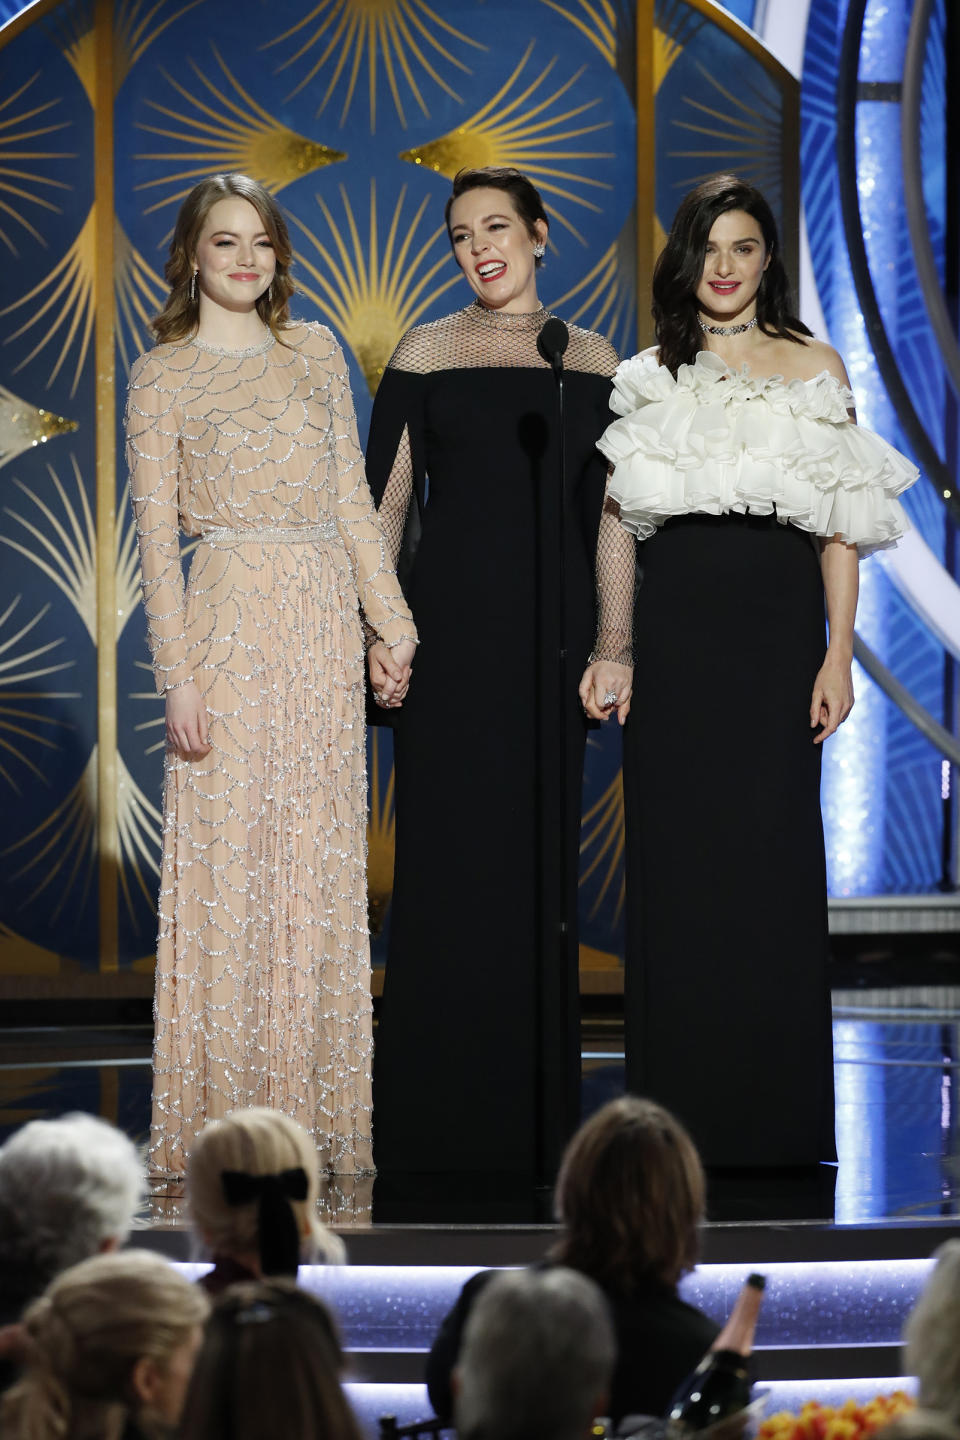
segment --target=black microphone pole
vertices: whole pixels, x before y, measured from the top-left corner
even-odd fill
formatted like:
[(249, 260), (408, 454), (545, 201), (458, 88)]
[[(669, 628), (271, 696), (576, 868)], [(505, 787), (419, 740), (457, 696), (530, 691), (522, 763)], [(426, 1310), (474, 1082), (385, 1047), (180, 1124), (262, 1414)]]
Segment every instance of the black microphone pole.
[[(568, 687), (566, 563), (567, 525), (567, 489), (565, 459), (564, 371), (563, 358), (569, 342), (569, 331), (561, 319), (549, 317), (536, 337), (539, 354), (550, 364), (556, 380), (559, 472), (556, 579), (556, 609), (558, 630), (556, 735), (560, 759), (558, 776), (545, 778), (557, 788), (560, 820), (555, 854), (559, 861), (558, 914), (544, 915), (545, 866), (548, 837), (541, 832), (541, 966), (539, 1006), (540, 1024), (539, 1142), (541, 1179), (551, 1180), (570, 1122), (576, 1119), (565, 1114), (566, 1106), (558, 1103), (567, 1086), (567, 1027), (572, 1023), (567, 1011), (571, 902), (567, 853), (570, 828), (570, 798), (568, 778)], [(559, 1085), (548, 1083), (548, 1076), (555, 1067), (547, 1062), (547, 1048), (556, 1045), (562, 1057)], [(554, 994), (565, 996), (559, 1016), (552, 1001)], [(557, 964), (557, 976), (551, 976), (552, 962)], [(560, 1033), (549, 1034), (560, 1021)]]

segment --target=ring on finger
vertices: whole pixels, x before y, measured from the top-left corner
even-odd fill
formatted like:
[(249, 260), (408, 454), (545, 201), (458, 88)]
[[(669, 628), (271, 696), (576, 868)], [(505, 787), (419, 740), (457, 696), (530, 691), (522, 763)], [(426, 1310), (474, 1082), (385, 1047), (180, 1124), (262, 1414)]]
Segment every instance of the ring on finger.
[(602, 708), (606, 708), (617, 703), (617, 694), (616, 690), (608, 689), (604, 694), (601, 702)]

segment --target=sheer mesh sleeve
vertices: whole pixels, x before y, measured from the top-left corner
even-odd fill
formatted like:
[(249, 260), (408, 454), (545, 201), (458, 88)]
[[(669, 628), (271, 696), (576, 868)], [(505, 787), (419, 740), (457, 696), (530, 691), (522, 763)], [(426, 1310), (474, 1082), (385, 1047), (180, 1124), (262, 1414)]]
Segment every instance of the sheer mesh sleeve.
[(605, 502), (599, 525), (596, 565), (598, 612), (598, 631), (590, 661), (604, 660), (626, 665), (633, 664), (633, 618), (636, 560), (636, 540), (620, 523), (618, 505), (608, 497)]
[(336, 516), (343, 540), (356, 565), (358, 588), (366, 622), (388, 646), (393, 646), (403, 640), (417, 641), (417, 634), (409, 608), (405, 602), (366, 478), (357, 432), (355, 413), (345, 360), (339, 346), (335, 346), (331, 359), (330, 399), (334, 433), (338, 502)]
[(171, 389), (161, 364), (150, 354), (143, 356), (132, 366), (125, 419), (127, 455), (131, 494), (139, 544), (143, 597), (157, 690), (161, 694), (194, 678), (189, 671), (183, 574), (181, 569), (179, 530), (179, 425), (175, 391)]

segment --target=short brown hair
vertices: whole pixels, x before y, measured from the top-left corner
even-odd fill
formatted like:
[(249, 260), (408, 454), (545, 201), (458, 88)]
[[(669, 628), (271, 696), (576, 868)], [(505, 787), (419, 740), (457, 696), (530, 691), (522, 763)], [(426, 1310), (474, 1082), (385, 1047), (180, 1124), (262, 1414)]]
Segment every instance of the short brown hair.
[(563, 1232), (550, 1258), (591, 1276), (607, 1289), (627, 1294), (652, 1281), (673, 1287), (696, 1262), (705, 1203), (705, 1182), (701, 1162), (689, 1134), (672, 1114), (652, 1101), (628, 1095), (608, 1103), (586, 1122), (569, 1143), (562, 1162), (555, 1192), (555, 1207)]
[(200, 297), (190, 295), (196, 248), (209, 211), (221, 199), (236, 197), (248, 201), (258, 213), (274, 250), (276, 262), (275, 274), (269, 290), (256, 299), (256, 308), (263, 321), (279, 339), (279, 331), (290, 324), (289, 301), (296, 288), (289, 272), (294, 258), (287, 226), (279, 206), (261, 183), (239, 172), (228, 172), (213, 175), (198, 183), (185, 198), (178, 214), (165, 268), (165, 276), (171, 290), (163, 309), (151, 322), (159, 343), (174, 342), (190, 338), (197, 330)]
[[(541, 220), (549, 229), (549, 221), (540, 194), (530, 180), (514, 167), (490, 167), (460, 169), (454, 177), (451, 193), (445, 205), (444, 217), (449, 236), (450, 230), (450, 214), (454, 201), (467, 191), (478, 188), (490, 188), (502, 190), (510, 195), (515, 211), (525, 225), (531, 238), (538, 239), (534, 223)], [(542, 257), (537, 257), (535, 264), (538, 268), (542, 263)]]

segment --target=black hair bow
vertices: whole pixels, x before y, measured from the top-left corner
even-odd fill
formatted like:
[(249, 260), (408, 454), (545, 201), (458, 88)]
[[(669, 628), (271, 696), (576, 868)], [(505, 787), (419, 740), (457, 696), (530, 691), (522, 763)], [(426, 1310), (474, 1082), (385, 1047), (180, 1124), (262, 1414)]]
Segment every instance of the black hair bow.
[(257, 1202), (257, 1229), (261, 1271), (265, 1275), (283, 1275), (296, 1276), (299, 1263), (300, 1239), (297, 1221), (291, 1202), (307, 1200), (309, 1190), (308, 1175), (302, 1167), (296, 1167), (275, 1174), (255, 1175), (241, 1171), (221, 1171), (222, 1190), (228, 1205), (233, 1207)]

